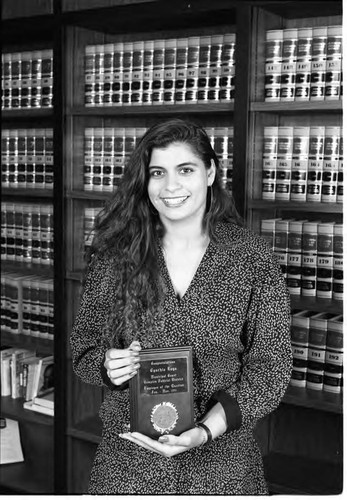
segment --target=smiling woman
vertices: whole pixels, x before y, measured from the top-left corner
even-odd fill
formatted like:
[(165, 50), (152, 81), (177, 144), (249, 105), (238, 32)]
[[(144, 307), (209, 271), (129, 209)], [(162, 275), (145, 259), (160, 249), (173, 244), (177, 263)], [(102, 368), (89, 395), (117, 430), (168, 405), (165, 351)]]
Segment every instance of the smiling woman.
[[(242, 227), (231, 196), (222, 189), (218, 159), (204, 130), (193, 124), (179, 119), (157, 124), (147, 131), (130, 159), (121, 185), (97, 219), (82, 299), (71, 336), (74, 370), (85, 382), (104, 386), (108, 388), (100, 413), (103, 423), (103, 438), (97, 450), (88, 491), (94, 494), (242, 494), (267, 494), (260, 452), (252, 434), (256, 421), (278, 406), (290, 379), (292, 360), (289, 330), (290, 322), (289, 296), (278, 263), (264, 240)], [(169, 348), (190, 345), (193, 351), (193, 385), (195, 426), (179, 435), (165, 434), (157, 440), (136, 432), (130, 432), (129, 380), (137, 375), (140, 364), (139, 350), (147, 348)]]

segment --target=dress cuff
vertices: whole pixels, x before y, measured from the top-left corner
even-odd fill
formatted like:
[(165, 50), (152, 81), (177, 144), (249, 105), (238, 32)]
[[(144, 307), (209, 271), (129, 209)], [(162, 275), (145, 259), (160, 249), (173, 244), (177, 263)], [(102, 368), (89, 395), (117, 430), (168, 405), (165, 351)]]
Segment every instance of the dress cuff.
[(230, 432), (239, 429), (242, 423), (242, 416), (239, 405), (236, 399), (225, 391), (223, 390), (219, 390), (212, 395), (211, 400), (215, 402), (219, 402), (223, 407), (226, 417), (227, 423), (227, 427), (226, 432)]
[(128, 381), (119, 386), (117, 386), (111, 382), (107, 374), (107, 371), (103, 363), (102, 362), (100, 369), (102, 379), (105, 385), (111, 390), (117, 390), (115, 391), (123, 390), (127, 388), (129, 384)]

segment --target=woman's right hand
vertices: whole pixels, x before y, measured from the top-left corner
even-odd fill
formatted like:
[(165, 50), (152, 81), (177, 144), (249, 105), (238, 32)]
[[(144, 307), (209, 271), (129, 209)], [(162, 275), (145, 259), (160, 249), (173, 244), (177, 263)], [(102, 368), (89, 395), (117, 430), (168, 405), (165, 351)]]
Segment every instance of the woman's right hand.
[(133, 341), (127, 349), (117, 349), (113, 348), (108, 350), (105, 355), (105, 359), (104, 366), (107, 370), (107, 374), (113, 384), (119, 386), (130, 379), (136, 374), (139, 367), (140, 367), (139, 360), (139, 352), (141, 348), (139, 341)]

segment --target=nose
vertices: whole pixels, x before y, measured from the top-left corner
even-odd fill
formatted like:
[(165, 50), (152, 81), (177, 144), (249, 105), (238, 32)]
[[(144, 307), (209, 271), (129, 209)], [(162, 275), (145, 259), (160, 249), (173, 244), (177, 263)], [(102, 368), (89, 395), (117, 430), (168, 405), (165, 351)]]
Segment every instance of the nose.
[(177, 172), (168, 172), (166, 176), (166, 180), (165, 189), (170, 192), (173, 192), (181, 188), (181, 186), (178, 174)]

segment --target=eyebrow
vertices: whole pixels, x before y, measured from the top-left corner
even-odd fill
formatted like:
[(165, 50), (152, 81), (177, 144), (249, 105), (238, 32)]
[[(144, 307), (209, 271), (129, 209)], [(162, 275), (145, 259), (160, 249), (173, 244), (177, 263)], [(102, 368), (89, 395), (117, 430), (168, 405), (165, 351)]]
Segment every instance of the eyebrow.
[[(184, 162), (175, 166), (175, 168), (180, 168), (186, 166), (198, 166), (198, 164), (192, 161), (188, 161), (190, 162)], [(149, 169), (156, 168), (166, 168), (162, 166), (151, 165), (149, 165)]]

